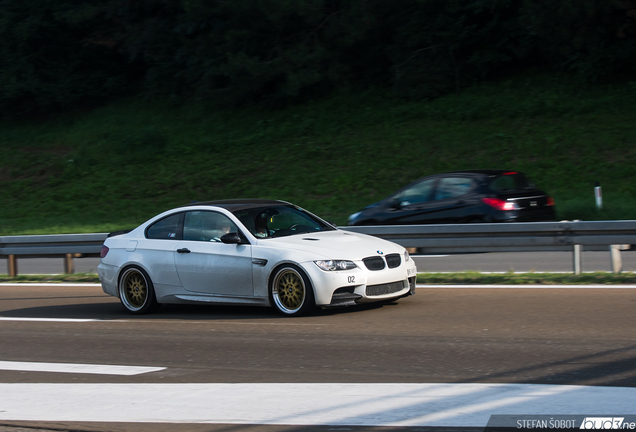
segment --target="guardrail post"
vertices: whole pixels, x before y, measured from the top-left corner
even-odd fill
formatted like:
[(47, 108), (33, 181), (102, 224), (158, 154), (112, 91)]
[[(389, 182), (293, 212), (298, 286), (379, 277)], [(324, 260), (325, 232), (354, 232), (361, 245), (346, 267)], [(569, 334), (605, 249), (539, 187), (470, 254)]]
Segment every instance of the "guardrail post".
[(8, 255), (7, 263), (8, 269), (8, 276), (13, 277), (17, 276), (18, 272), (17, 259), (15, 255)]
[(610, 251), (611, 267), (613, 273), (620, 273), (622, 270), (622, 261), (620, 249), (620, 245), (610, 245), (609, 247)]
[(74, 259), (73, 261), (74, 254), (66, 254), (64, 258), (64, 270), (65, 274), (73, 274), (74, 272)]
[(582, 266), (581, 265), (581, 255), (582, 245), (576, 244), (574, 245), (573, 246), (573, 270), (575, 275), (580, 275), (581, 273)]

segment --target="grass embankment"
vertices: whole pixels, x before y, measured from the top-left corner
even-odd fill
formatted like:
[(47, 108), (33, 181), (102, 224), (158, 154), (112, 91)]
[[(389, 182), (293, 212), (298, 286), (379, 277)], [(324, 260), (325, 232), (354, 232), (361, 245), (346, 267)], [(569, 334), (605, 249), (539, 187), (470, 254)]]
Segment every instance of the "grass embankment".
[[(418, 274), (418, 284), (455, 284), (468, 285), (491, 284), (540, 285), (550, 285), (554, 284), (561, 285), (602, 284), (616, 285), (621, 284), (636, 284), (636, 273), (630, 273), (615, 274), (598, 272), (594, 273), (586, 273), (579, 275), (567, 274), (533, 273), (517, 274), (513, 273), (497, 274), (484, 274), (476, 272), (462, 272), (458, 273), (426, 273)], [(61, 275), (20, 275), (12, 278), (7, 275), (0, 274), (0, 283), (35, 283), (39, 282), (54, 283), (66, 283), (70, 282), (77, 283), (100, 283), (96, 274), (85, 273), (83, 274)]]
[[(636, 214), (636, 129), (634, 129), (636, 85), (592, 87), (581, 88), (554, 76), (538, 76), (482, 85), (432, 101), (408, 102), (395, 100), (382, 91), (332, 97), (279, 111), (259, 109), (215, 110), (196, 105), (178, 106), (130, 100), (85, 112), (65, 115), (42, 122), (0, 123), (0, 235), (105, 232), (133, 227), (161, 211), (196, 200), (247, 197), (289, 200), (337, 224), (345, 225), (348, 215), (422, 176), (443, 171), (480, 168), (501, 168), (524, 171), (541, 187), (554, 196), (559, 219), (634, 219)], [(604, 210), (599, 212), (594, 208), (593, 186), (599, 180), (604, 188)]]

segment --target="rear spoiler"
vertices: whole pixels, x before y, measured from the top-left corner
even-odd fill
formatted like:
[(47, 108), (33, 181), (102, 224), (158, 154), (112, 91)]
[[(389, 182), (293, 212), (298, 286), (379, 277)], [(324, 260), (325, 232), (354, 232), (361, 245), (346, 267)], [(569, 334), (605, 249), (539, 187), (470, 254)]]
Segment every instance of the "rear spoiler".
[(107, 238), (111, 237), (125, 234), (130, 232), (134, 229), (127, 229), (129, 230), (124, 230), (112, 232), (107, 235)]

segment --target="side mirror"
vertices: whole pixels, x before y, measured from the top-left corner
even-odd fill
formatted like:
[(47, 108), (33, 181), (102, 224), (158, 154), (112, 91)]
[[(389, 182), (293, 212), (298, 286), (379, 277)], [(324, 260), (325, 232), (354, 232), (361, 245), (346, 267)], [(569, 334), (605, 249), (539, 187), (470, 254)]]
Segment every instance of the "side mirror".
[(402, 201), (398, 198), (392, 198), (388, 203), (388, 207), (392, 209), (400, 209), (401, 207), (401, 203)]
[(243, 241), (239, 233), (237, 232), (233, 232), (235, 233), (228, 233), (223, 235), (220, 239), (222, 243), (227, 244), (241, 244)]

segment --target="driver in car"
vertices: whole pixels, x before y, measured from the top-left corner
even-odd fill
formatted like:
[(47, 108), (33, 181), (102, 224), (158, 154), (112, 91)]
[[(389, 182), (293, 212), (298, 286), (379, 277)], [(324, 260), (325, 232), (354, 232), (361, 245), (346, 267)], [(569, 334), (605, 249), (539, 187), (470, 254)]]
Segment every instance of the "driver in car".
[(255, 220), (255, 230), (254, 235), (258, 238), (265, 238), (269, 236), (269, 231), (267, 225), (268, 215), (264, 212), (258, 215)]

